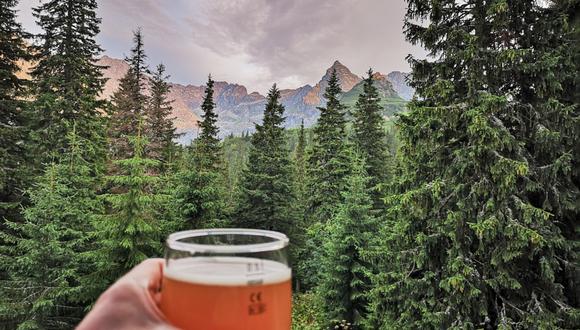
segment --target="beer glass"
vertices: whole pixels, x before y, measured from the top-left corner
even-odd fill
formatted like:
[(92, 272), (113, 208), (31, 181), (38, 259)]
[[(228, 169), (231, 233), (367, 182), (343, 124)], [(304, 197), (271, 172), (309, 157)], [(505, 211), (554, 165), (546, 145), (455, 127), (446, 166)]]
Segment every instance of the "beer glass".
[(271, 231), (247, 229), (208, 229), (178, 232), (170, 235), (167, 240), (166, 261), (161, 294), (161, 309), (171, 324), (181, 329), (243, 329), (263, 330), (290, 329), (291, 323), (291, 271), (288, 265), (287, 256), (288, 238), (283, 234)]

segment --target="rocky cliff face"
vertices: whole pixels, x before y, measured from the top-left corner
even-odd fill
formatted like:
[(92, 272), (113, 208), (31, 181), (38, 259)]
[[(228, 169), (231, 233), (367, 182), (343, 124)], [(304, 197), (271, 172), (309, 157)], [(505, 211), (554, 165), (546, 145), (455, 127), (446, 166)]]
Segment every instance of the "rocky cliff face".
[[(345, 98), (354, 100), (358, 95), (362, 79), (336, 60), (315, 86), (306, 85), (295, 89), (286, 89), (281, 91), (281, 102), (286, 108), (285, 127), (297, 127), (303, 119), (306, 126), (310, 126), (315, 123), (319, 115), (317, 107), (324, 104), (323, 94), (333, 69), (336, 69), (342, 89), (345, 93)], [(265, 96), (256, 92), (248, 93), (246, 86), (219, 81), (214, 84), (214, 100), (216, 104), (221, 137), (232, 133), (237, 135), (245, 132), (254, 130), (254, 125), (261, 121), (266, 100)], [(203, 101), (205, 86), (184, 85), (172, 83), (169, 97), (174, 108), (175, 124), (179, 131), (186, 134), (181, 139), (181, 143), (187, 143), (199, 134), (197, 122), (201, 117), (200, 105)], [(99, 60), (99, 64), (107, 67), (103, 72), (105, 77), (109, 79), (106, 84), (103, 96), (110, 97), (118, 87), (120, 79), (124, 76), (128, 69), (127, 64), (122, 60), (104, 56)], [(376, 77), (381, 97), (401, 100), (391, 84), (388, 76), (378, 74)]]
[[(197, 128), (197, 122), (201, 118), (191, 111), (191, 107), (188, 101), (193, 100), (192, 96), (196, 95), (196, 93), (203, 93), (203, 88), (192, 86), (184, 86), (176, 84), (171, 84), (171, 90), (168, 98), (172, 101), (174, 123), (178, 132), (187, 134)], [(107, 80), (102, 95), (105, 98), (110, 98), (118, 88), (120, 79), (125, 75), (129, 68), (128, 64), (122, 60), (112, 58), (107, 56), (104, 56), (96, 63), (104, 67), (103, 74)]]
[(398, 71), (393, 71), (387, 75), (387, 79), (391, 82), (395, 90), (403, 99), (407, 100), (411, 100), (415, 92), (415, 90), (407, 84), (406, 79), (409, 73), (405, 73)]
[[(285, 127), (298, 127), (303, 119), (306, 126), (314, 125), (319, 115), (318, 106), (324, 106), (323, 94), (333, 69), (336, 69), (343, 93), (343, 101), (349, 106), (353, 106), (359, 93), (362, 91), (361, 78), (353, 73), (339, 61), (335, 61), (315, 86), (307, 85), (294, 89), (281, 90), (281, 102), (285, 107)], [(253, 132), (255, 124), (261, 121), (266, 100), (265, 96), (256, 92), (248, 93), (245, 86), (220, 81), (215, 83), (215, 99), (221, 136), (225, 136), (231, 133), (238, 134), (245, 132)], [(198, 135), (198, 121), (202, 119), (200, 106), (203, 101), (205, 86), (185, 85), (170, 83), (169, 99), (172, 100), (174, 122), (179, 132), (184, 134), (180, 142), (187, 143)], [(386, 107), (392, 107), (386, 113), (397, 112), (404, 108), (404, 103), (396, 93), (410, 100), (413, 90), (407, 86), (404, 79), (405, 73), (393, 72), (386, 76), (376, 72), (375, 76), (380, 93)], [(125, 75), (129, 68), (123, 60), (104, 56), (98, 60), (97, 64), (103, 67), (103, 75), (107, 80), (102, 94), (102, 98), (110, 98), (118, 88), (120, 79)], [(21, 78), (30, 79), (29, 71), (32, 65), (27, 62), (20, 63), (21, 70), (18, 74)]]
[(331, 67), (327, 69), (326, 73), (322, 78), (306, 96), (305, 95), (304, 101), (307, 105), (318, 106), (325, 103), (323, 97), (324, 91), (328, 85), (329, 80), (333, 69), (335, 69), (343, 92), (346, 92), (350, 90), (363, 79), (352, 73), (348, 68), (338, 61), (335, 61)]

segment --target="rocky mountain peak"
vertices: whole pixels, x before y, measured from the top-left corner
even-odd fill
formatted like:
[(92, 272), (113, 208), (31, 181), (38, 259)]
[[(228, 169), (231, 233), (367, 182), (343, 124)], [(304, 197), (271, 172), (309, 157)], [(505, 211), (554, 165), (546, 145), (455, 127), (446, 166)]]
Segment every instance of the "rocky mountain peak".
[(323, 94), (332, 73), (332, 70), (336, 70), (337, 75), (342, 91), (345, 92), (349, 91), (355, 86), (362, 80), (361, 78), (350, 71), (350, 69), (337, 60), (335, 60), (332, 66), (327, 69), (325, 74), (322, 78), (312, 89), (304, 98), (305, 103), (311, 105), (319, 105), (323, 103)]

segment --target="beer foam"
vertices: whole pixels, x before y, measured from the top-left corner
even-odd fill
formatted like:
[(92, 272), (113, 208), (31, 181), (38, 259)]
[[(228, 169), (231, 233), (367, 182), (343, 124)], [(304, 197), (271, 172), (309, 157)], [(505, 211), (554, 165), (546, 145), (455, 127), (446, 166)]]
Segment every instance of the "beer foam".
[(289, 267), (279, 262), (268, 260), (254, 258), (234, 257), (189, 257), (191, 258), (174, 259), (170, 259), (165, 269), (165, 276), (174, 280), (206, 285), (236, 286), (257, 285), (274, 284), (290, 280), (291, 276), (291, 271)]

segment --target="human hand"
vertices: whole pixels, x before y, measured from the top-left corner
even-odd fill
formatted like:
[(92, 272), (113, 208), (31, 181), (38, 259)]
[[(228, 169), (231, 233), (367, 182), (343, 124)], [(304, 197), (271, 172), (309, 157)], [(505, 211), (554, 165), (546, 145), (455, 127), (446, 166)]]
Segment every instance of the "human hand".
[(163, 274), (163, 259), (149, 259), (142, 262), (121, 278), (102, 294), (91, 311), (78, 326), (76, 330), (111, 329), (126, 329), (137, 330), (141, 329), (168, 330), (178, 330), (167, 322), (158, 307), (160, 300), (160, 291)]

